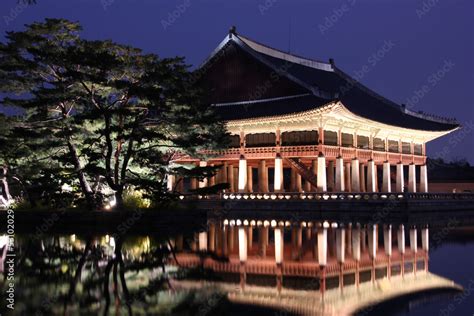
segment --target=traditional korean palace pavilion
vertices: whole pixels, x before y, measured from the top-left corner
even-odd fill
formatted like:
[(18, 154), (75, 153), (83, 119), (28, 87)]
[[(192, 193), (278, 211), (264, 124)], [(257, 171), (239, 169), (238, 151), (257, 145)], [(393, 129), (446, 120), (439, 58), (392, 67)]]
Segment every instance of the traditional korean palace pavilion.
[(168, 185), (180, 191), (222, 183), (229, 183), (232, 192), (428, 192), (428, 170), (426, 164), (426, 143), (459, 129), (460, 125), (454, 120), (412, 111), (385, 98), (361, 84), (338, 68), (332, 58), (326, 63), (297, 56), (268, 47), (240, 35), (232, 28), (225, 38), (197, 71), (197, 77), (203, 88), (209, 92), (209, 101), (216, 109), (231, 135), (231, 144), (228, 149), (212, 153), (208, 161), (200, 161), (191, 157), (183, 157), (173, 162), (179, 164), (193, 164), (203, 166), (222, 166), (215, 177), (198, 182), (195, 178), (179, 182), (171, 176)]

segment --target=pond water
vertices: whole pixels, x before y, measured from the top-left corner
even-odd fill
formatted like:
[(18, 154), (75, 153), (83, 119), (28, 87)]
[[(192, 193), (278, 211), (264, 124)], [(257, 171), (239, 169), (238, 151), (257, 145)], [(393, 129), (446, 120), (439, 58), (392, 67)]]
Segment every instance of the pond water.
[[(415, 224), (399, 222), (369, 224), (353, 222), (340, 223), (323, 221), (281, 221), (259, 216), (259, 221), (251, 218), (234, 219), (213, 218), (201, 223), (196, 230), (180, 231), (179, 223), (165, 234), (149, 233), (134, 235), (122, 235), (112, 231), (108, 234), (83, 233), (75, 233), (74, 227), (67, 233), (55, 234), (54, 226), (42, 233), (15, 235), (14, 249), (8, 249), (8, 236), (0, 236), (0, 244), (3, 275), (0, 282), (4, 299), (1, 304), (2, 315), (295, 315), (303, 314), (324, 315), (352, 314), (370, 315), (473, 315), (474, 308), (474, 226), (465, 226), (462, 218), (457, 218), (443, 224), (431, 225), (428, 219)], [(14, 279), (9, 279), (9, 261), (14, 253)], [(7, 297), (14, 298), (14, 309), (9, 309)]]

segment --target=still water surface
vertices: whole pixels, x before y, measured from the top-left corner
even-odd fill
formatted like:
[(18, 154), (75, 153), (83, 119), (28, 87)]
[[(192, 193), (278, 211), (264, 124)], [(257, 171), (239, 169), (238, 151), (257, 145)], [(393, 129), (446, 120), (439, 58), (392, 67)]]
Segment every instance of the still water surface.
[[(15, 307), (13, 311), (5, 308), (6, 303), (2, 302), (2, 313), (9, 315), (293, 315), (305, 313), (317, 315), (335, 315), (356, 312), (361, 315), (474, 315), (474, 227), (463, 226), (462, 220), (431, 228), (428, 220), (423, 224), (383, 223), (373, 224), (313, 222), (277, 222), (270, 219), (257, 221), (247, 220), (233, 221), (221, 219), (210, 220), (195, 231), (180, 231), (178, 223), (172, 234), (147, 234), (130, 236), (86, 234), (64, 234), (22, 235), (16, 236)], [(0, 283), (5, 294), (8, 284), (4, 276)], [(2, 250), (2, 261), (6, 260), (6, 252)]]

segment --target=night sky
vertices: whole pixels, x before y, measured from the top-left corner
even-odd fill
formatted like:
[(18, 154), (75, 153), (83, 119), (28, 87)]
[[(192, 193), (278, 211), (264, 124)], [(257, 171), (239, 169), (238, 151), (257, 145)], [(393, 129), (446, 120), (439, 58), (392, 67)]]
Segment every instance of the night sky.
[(230, 26), (235, 24), (238, 33), (273, 47), (306, 57), (324, 61), (333, 58), (338, 66), (377, 92), (398, 103), (405, 103), (412, 109), (458, 119), (465, 129), (428, 144), (428, 152), (431, 157), (441, 157), (448, 160), (465, 158), (474, 163), (474, 0), (369, 0), (324, 0), (300, 1), (292, 0), (216, 1), (180, 0), (176, 1), (128, 0), (106, 0), (58, 1), (38, 0), (36, 5), (26, 7), (13, 0), (2, 0), (0, 4), (0, 29), (2, 41), (6, 30), (19, 30), (26, 24), (49, 17), (62, 18), (78, 21), (84, 26), (84, 36), (91, 39), (111, 39), (117, 42), (132, 45), (165, 57), (178, 55), (186, 57), (187, 64), (198, 66), (211, 52), (226, 35)]

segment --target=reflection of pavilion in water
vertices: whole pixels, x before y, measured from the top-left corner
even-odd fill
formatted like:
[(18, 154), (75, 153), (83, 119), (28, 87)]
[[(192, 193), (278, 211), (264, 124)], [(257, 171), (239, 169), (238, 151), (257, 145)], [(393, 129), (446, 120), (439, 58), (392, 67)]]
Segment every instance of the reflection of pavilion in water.
[[(316, 296), (325, 301), (333, 295), (336, 299), (343, 293), (358, 293), (359, 302), (352, 302), (353, 306), (365, 306), (360, 299), (361, 289), (371, 292), (375, 287), (389, 297), (400, 295), (406, 291), (452, 287), (453, 283), (428, 272), (429, 229), (425, 227), (420, 228), (401, 225), (372, 225), (301, 222), (296, 223), (269, 221), (235, 220), (219, 222), (210, 222), (207, 231), (199, 233), (187, 245), (180, 236), (173, 241), (177, 252), (176, 260), (182, 267), (200, 267), (212, 271), (223, 284), (240, 284), (240, 293), (231, 293), (235, 299), (249, 303), (263, 303), (268, 296), (279, 297), (279, 304), (283, 296), (293, 299), (300, 292), (310, 293), (313, 301)], [(270, 299), (266, 304), (274, 306), (275, 302)], [(380, 297), (374, 298), (377, 302), (384, 299)], [(369, 299), (368, 304), (375, 303)]]

